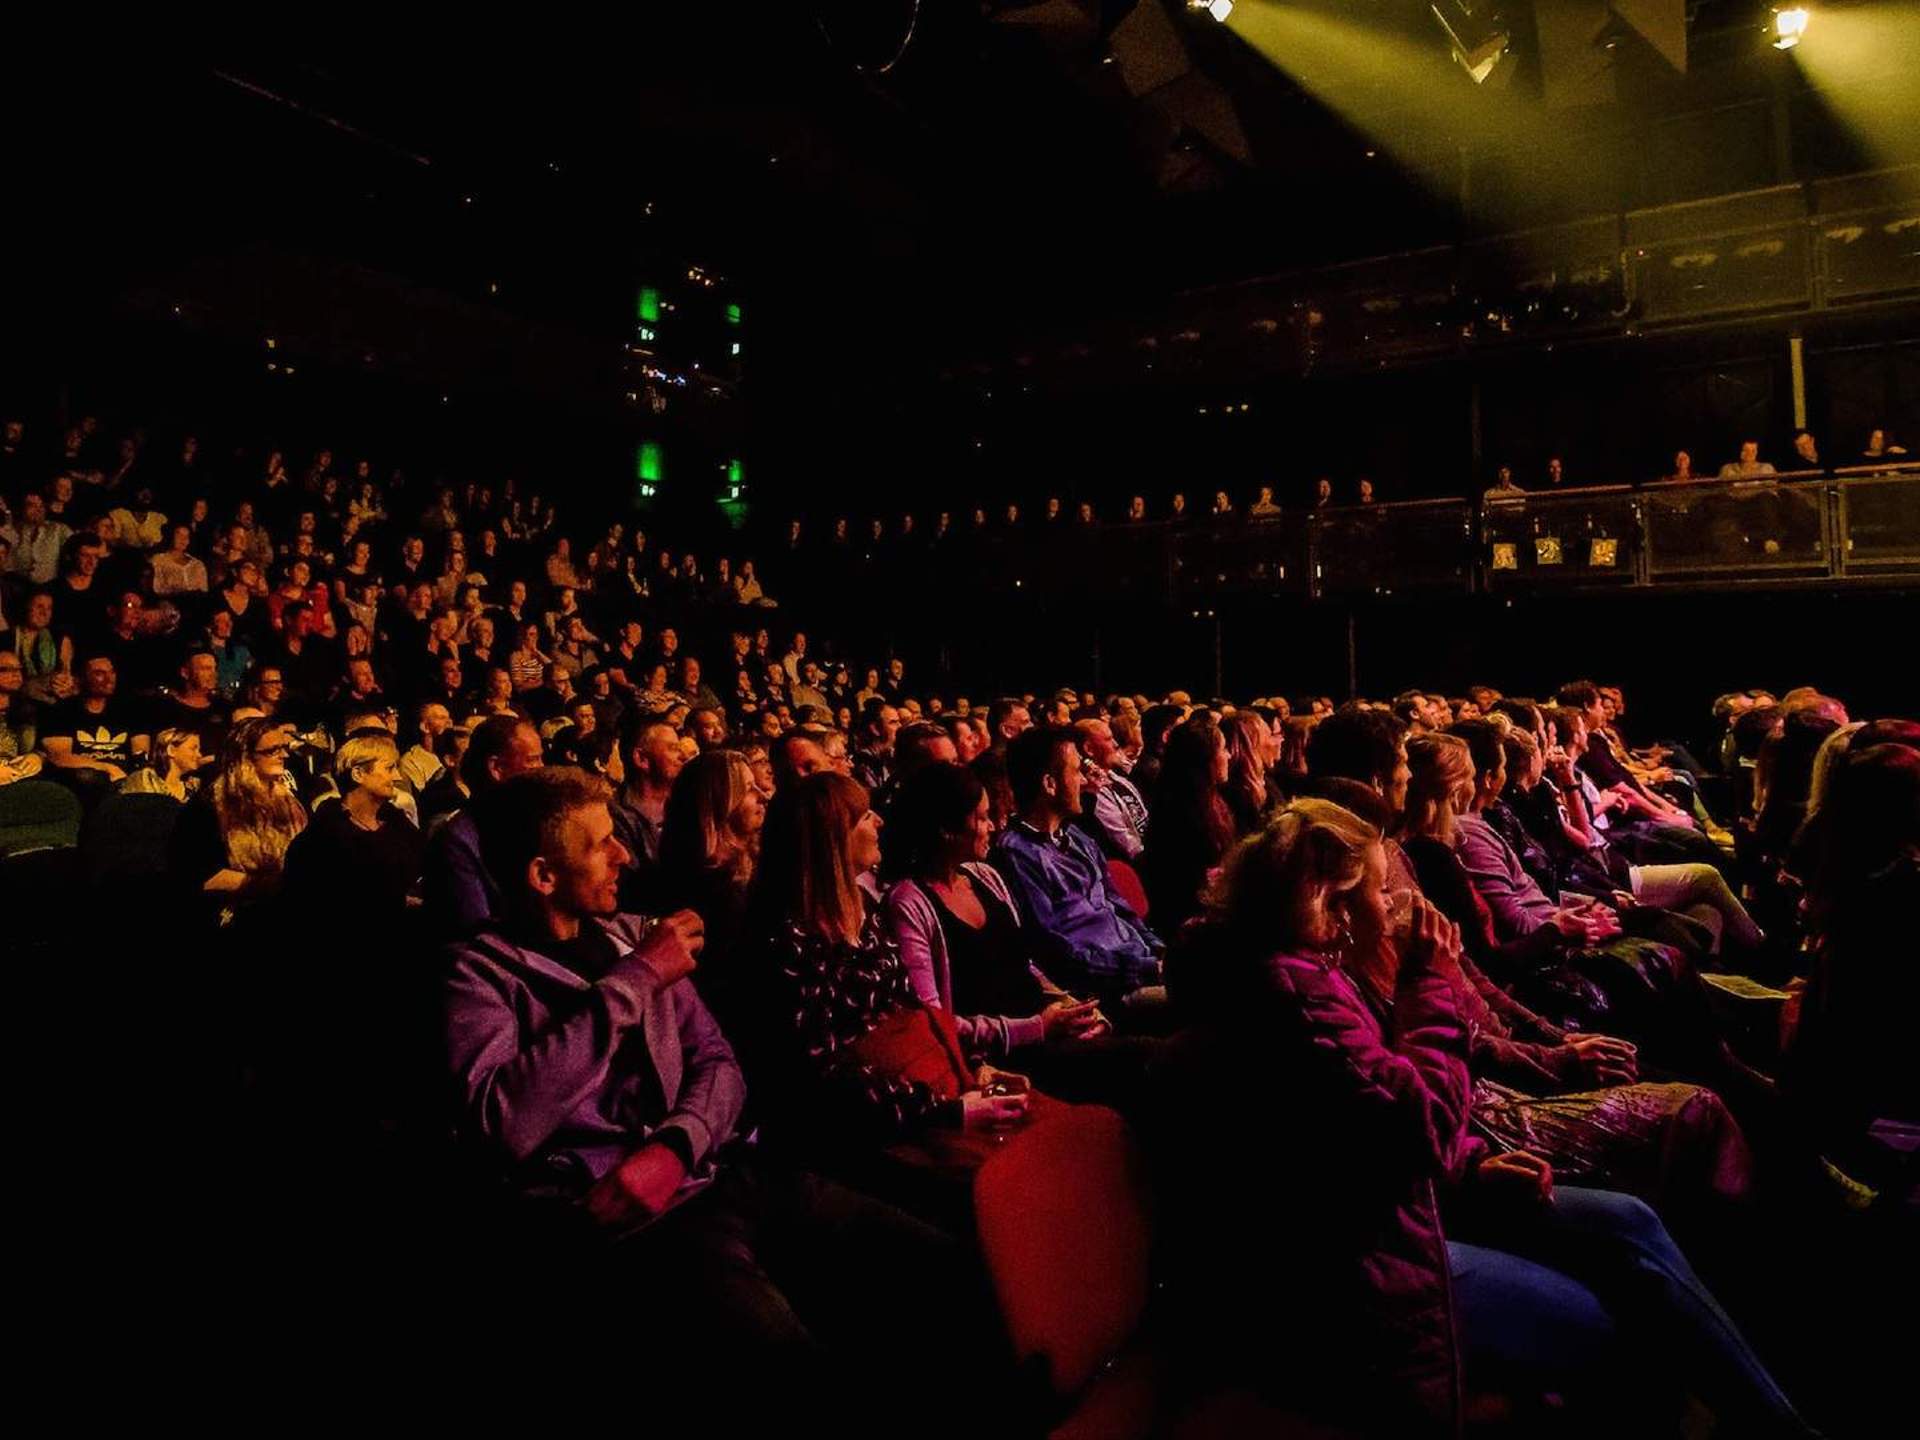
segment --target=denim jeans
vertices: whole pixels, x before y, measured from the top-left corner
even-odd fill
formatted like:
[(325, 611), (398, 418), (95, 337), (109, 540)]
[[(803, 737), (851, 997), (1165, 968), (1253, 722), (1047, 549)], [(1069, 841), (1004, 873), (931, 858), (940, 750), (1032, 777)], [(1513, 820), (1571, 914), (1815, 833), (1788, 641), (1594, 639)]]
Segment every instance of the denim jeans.
[(1503, 1210), (1475, 1230), (1479, 1243), (1448, 1242), (1456, 1305), (1470, 1384), (1521, 1377), (1544, 1387), (1617, 1394), (1624, 1380), (1666, 1367), (1666, 1379), (1695, 1391), (1718, 1411), (1727, 1434), (1808, 1434), (1790, 1402), (1731, 1320), (1694, 1272), (1653, 1210), (1642, 1201), (1618, 1192), (1558, 1185), (1550, 1204), (1526, 1211)]

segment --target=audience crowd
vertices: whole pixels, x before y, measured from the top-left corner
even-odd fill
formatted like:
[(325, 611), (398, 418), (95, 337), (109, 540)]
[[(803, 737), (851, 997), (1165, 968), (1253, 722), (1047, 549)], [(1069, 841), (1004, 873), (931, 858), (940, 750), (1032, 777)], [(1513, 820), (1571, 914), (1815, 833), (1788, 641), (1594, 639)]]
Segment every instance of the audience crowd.
[(894, 656), (858, 664), (780, 619), (809, 567), (678, 554), (619, 524), (585, 536), (513, 481), (416, 489), (328, 453), (210, 475), (193, 439), (166, 456), (85, 423), (41, 450), (10, 422), (0, 457), (0, 845), (25, 851), (68, 796), (82, 858), (229, 977), (220, 1027), (251, 1105), (286, 1143), (364, 1156), (371, 1140), (445, 1156), (459, 1195), (548, 1306), (573, 1275), (656, 1360), (729, 1371), (713, 1409), (817, 1395), (857, 1430), (924, 1409), (932, 1370), (966, 1376), (968, 1424), (1046, 1425), (1061, 1402), (1015, 1363), (974, 1230), (975, 1177), (1116, 1115), (1144, 1158), (1162, 1289), (1139, 1337), (1167, 1354), (1170, 1394), (1235, 1394), (1333, 1432), (1406, 1436), (1502, 1422), (1522, 1433), (1673, 1433), (1704, 1409), (1732, 1436), (1812, 1433), (1732, 1313), (1711, 1260), (1765, 1191), (1817, 1215), (1912, 1215), (1920, 1090), (1906, 1035), (1919, 1002), (1914, 969), (1889, 943), (1920, 899), (1920, 721), (1864, 718), (1813, 689), (1723, 696), (1710, 746), (1635, 733), (1620, 689), (1572, 677), (1551, 696), (1407, 693), (1377, 700), (933, 693)]

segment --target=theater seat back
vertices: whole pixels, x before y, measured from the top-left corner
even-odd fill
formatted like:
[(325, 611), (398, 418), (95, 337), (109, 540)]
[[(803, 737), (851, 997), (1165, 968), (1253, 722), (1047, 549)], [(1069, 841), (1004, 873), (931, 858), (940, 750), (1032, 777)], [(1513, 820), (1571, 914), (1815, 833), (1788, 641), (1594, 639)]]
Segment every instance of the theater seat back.
[(1024, 1133), (979, 1169), (973, 1185), (979, 1238), (1018, 1363), (1043, 1366), (1052, 1392), (1061, 1400), (1079, 1394), (1140, 1328), (1149, 1293), (1150, 1223), (1142, 1158), (1118, 1113), (1100, 1106), (1070, 1106)]
[(1129, 862), (1111, 857), (1107, 862), (1110, 882), (1115, 893), (1142, 919), (1148, 918), (1149, 904), (1147, 894), (1139, 874)]
[(53, 781), (28, 779), (0, 787), (0, 858), (41, 850), (70, 848), (77, 844), (82, 815), (82, 804), (70, 789)]

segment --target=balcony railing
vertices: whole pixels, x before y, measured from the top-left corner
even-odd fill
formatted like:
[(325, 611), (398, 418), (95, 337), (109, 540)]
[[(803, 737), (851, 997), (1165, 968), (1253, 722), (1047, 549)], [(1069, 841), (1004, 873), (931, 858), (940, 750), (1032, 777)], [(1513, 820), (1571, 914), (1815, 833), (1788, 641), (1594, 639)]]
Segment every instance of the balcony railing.
[(1203, 608), (1221, 601), (1265, 596), (1331, 599), (1428, 593), (1869, 582), (1920, 576), (1920, 462), (1819, 473), (1786, 473), (1744, 481), (1704, 480), (1538, 492), (1496, 502), (1456, 498), (1292, 511), (1262, 518), (1203, 519), (1185, 526), (1147, 522), (996, 531), (929, 560), (991, 590), (1068, 604), (1083, 595)]

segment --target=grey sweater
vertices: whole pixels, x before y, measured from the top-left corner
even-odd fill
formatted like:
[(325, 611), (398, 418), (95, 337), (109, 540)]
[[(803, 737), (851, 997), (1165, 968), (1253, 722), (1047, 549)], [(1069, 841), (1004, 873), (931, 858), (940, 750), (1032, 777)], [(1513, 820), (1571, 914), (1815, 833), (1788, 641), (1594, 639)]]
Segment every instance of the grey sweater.
[(691, 1164), (679, 1200), (713, 1179), (713, 1153), (732, 1136), (745, 1099), (745, 1084), (732, 1050), (690, 982), (662, 987), (652, 966), (635, 954), (646, 930), (640, 917), (622, 915), (601, 923), (620, 957), (596, 982), (492, 929), (452, 946), (446, 1005), (448, 1057), (460, 1101), (459, 1129), (466, 1138), (484, 1143), (527, 1180), (547, 1183), (569, 1172), (583, 1188), (663, 1130), (676, 1131)]

